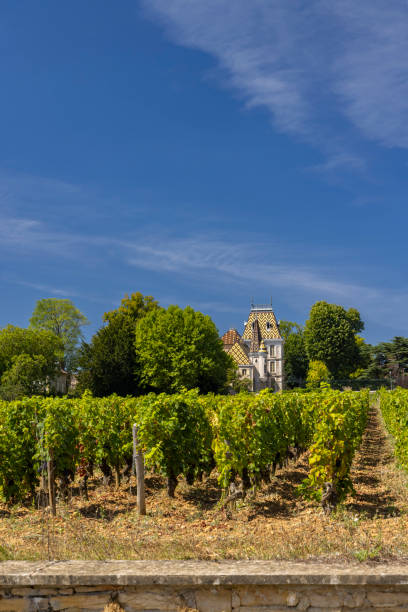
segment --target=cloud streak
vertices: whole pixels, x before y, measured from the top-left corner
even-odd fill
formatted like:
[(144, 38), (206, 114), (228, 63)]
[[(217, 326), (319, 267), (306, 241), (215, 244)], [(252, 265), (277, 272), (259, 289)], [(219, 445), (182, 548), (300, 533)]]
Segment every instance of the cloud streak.
[[(408, 147), (408, 63), (408, 7), (404, 0), (343, 0), (339, 2), (312, 0), (306, 3), (302, 0), (233, 0), (141, 0), (146, 14), (163, 25), (171, 39), (177, 43), (209, 54), (216, 58), (224, 82), (243, 97), (248, 107), (262, 106), (269, 110), (277, 127), (284, 132), (299, 134), (317, 144), (335, 157), (344, 155), (343, 164), (347, 161), (344, 133), (347, 124), (364, 137), (390, 147)], [(359, 163), (352, 155), (352, 167)]]
[[(0, 220), (0, 244), (2, 250), (15, 256), (31, 257), (40, 254), (48, 254), (56, 261), (69, 256), (78, 268), (83, 269), (84, 256), (88, 260), (91, 252), (94, 259), (122, 268), (131, 267), (164, 275), (174, 280), (177, 276), (181, 281), (199, 284), (206, 283), (218, 292), (227, 286), (237, 293), (278, 293), (281, 301), (298, 308), (300, 304), (307, 309), (314, 301), (322, 299), (356, 307), (362, 311), (363, 317), (375, 323), (408, 331), (406, 320), (406, 306), (408, 294), (404, 287), (398, 290), (387, 290), (355, 282), (352, 268), (348, 273), (343, 265), (341, 274), (334, 274), (322, 264), (309, 264), (295, 254), (292, 248), (281, 243), (273, 248), (258, 236), (243, 240), (234, 237), (211, 239), (200, 235), (188, 238), (171, 239), (158, 229), (151, 239), (141, 233), (133, 239), (125, 239), (101, 235), (90, 237), (82, 233), (57, 232), (32, 219), (4, 218)], [(34, 283), (29, 279), (19, 279), (18, 284), (58, 295), (75, 295), (62, 289)], [(213, 310), (223, 311), (223, 307), (219, 304)], [(259, 261), (259, 253), (264, 254)]]

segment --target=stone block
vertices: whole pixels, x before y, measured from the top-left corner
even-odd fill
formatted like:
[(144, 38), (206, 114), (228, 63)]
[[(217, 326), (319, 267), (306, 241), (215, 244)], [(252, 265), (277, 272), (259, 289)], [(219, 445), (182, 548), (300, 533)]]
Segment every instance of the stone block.
[(298, 593), (294, 592), (290, 592), (287, 594), (286, 601), (286, 605), (289, 607), (296, 607), (299, 602), (299, 597)]
[(24, 597), (33, 597), (42, 596), (46, 597), (52, 595), (70, 595), (74, 592), (73, 588), (66, 587), (62, 588), (58, 588), (46, 587), (36, 586), (38, 587), (19, 587), (11, 589), (11, 594)]
[(290, 609), (286, 606), (283, 607), (279, 606), (254, 606), (256, 607), (250, 606), (248, 607), (246, 606), (239, 608), (239, 612), (288, 612)]
[(334, 607), (329, 608), (325, 607), (318, 607), (312, 606), (307, 609), (307, 612), (343, 612), (343, 607), (339, 607), (333, 608)]
[(232, 610), (239, 610), (239, 609), (241, 605), (241, 601), (238, 592), (234, 591), (232, 593), (231, 600), (231, 604)]
[(110, 591), (115, 592), (118, 588), (117, 586), (109, 585), (97, 585), (93, 586), (75, 586), (73, 590), (77, 593), (95, 592), (93, 593), (99, 592)]
[(408, 593), (404, 592), (390, 591), (383, 591), (369, 590), (367, 593), (367, 600), (375, 607), (382, 607), (386, 608), (394, 606), (408, 605)]
[(276, 605), (286, 605), (289, 591), (283, 590), (273, 586), (260, 586), (256, 587), (250, 586), (248, 587), (239, 589), (239, 595), (242, 607)]
[(137, 591), (128, 593), (126, 591), (120, 592), (117, 601), (126, 611), (126, 612), (144, 610), (171, 611), (176, 610), (179, 608), (190, 607), (186, 601), (184, 601), (173, 591), (165, 589), (157, 589), (141, 588)]
[(110, 598), (108, 593), (91, 593), (87, 594), (76, 594), (65, 596), (58, 596), (49, 598), (49, 602), (52, 609), (56, 611), (63, 610), (98, 610), (102, 611), (109, 601)]
[(343, 604), (343, 599), (342, 594), (338, 592), (332, 588), (328, 587), (327, 589), (319, 589), (318, 591), (312, 590), (308, 591), (308, 596), (310, 603), (312, 607), (322, 608), (326, 610), (341, 608)]
[(304, 595), (302, 595), (296, 609), (298, 611), (304, 612), (309, 609), (310, 605), (310, 601), (308, 597)]
[(343, 600), (345, 609), (349, 609), (347, 608), (353, 609), (358, 608), (358, 609), (362, 608), (364, 603), (366, 600), (366, 595), (365, 591), (361, 590), (352, 590), (344, 594), (344, 598)]
[(29, 600), (24, 598), (2, 598), (0, 601), (0, 612), (27, 612), (29, 604)]
[(199, 612), (231, 612), (232, 608), (231, 603), (231, 591), (227, 589), (217, 588), (212, 588), (208, 589), (200, 589), (195, 592), (196, 602), (197, 608)]

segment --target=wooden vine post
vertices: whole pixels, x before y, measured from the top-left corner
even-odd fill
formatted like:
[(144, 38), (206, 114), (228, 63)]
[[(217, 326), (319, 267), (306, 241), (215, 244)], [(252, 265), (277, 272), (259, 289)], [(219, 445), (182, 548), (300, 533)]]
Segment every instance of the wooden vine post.
[(140, 442), (138, 438), (138, 429), (137, 424), (133, 424), (132, 430), (133, 438), (133, 459), (136, 470), (137, 484), (137, 501), (138, 511), (139, 515), (146, 515), (145, 494), (144, 469), (144, 459), (142, 451), (140, 446)]
[(55, 484), (55, 475), (54, 468), (53, 453), (51, 449), (49, 452), (49, 460), (47, 461), (48, 483), (49, 501), (49, 505), (51, 509), (52, 515), (55, 516), (56, 514), (56, 507)]

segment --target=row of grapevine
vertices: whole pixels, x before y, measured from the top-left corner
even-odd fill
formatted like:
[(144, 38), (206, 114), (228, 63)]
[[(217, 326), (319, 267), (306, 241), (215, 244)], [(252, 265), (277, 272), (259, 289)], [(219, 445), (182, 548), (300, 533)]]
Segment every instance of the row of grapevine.
[(395, 452), (401, 466), (408, 470), (408, 390), (402, 388), (398, 388), (392, 391), (382, 389), (380, 392), (380, 405), (383, 418), (388, 431), (393, 437), (395, 441)]
[(234, 396), (201, 396), (195, 391), (171, 395), (148, 395), (137, 398), (108, 397), (99, 399), (87, 394), (78, 399), (34, 397), (12, 402), (0, 402), (0, 487), (2, 496), (13, 502), (34, 495), (50, 457), (61, 495), (65, 495), (69, 484), (78, 472), (85, 483), (97, 465), (106, 478), (115, 477), (117, 485), (123, 473), (129, 473), (132, 463), (132, 424), (137, 423), (139, 440), (145, 453), (146, 466), (167, 477), (169, 495), (173, 496), (179, 475), (184, 475), (189, 485), (216, 466), (219, 476), (219, 483), (225, 490), (239, 479), (243, 496), (248, 486), (255, 486), (262, 480), (269, 480), (277, 465), (311, 447), (311, 473), (303, 488), (304, 493), (320, 500), (329, 482), (339, 501), (350, 490), (349, 471), (352, 457), (360, 442), (368, 407), (368, 393), (340, 392), (329, 390), (307, 394), (271, 394), (266, 391), (257, 395), (241, 394)]
[(369, 391), (365, 390), (358, 393), (348, 392), (333, 392), (322, 394), (320, 399), (312, 444), (309, 455), (310, 472), (307, 478), (302, 484), (300, 490), (309, 497), (320, 500), (325, 511), (330, 512), (339, 502), (343, 501), (348, 493), (353, 491), (353, 486), (350, 476), (351, 465), (355, 452), (359, 448), (367, 422), (369, 405)]

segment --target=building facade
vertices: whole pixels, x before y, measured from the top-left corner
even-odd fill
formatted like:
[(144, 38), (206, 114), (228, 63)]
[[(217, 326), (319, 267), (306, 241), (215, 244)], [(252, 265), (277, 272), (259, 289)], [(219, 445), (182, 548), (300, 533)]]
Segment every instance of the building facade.
[(236, 329), (229, 329), (222, 338), (224, 349), (233, 358), (237, 365), (238, 374), (241, 379), (248, 379), (250, 390), (256, 392), (266, 388), (271, 388), (277, 391), (283, 389), (284, 340), (281, 336), (278, 323), (271, 304), (252, 304), (248, 319), (244, 325), (242, 337)]

